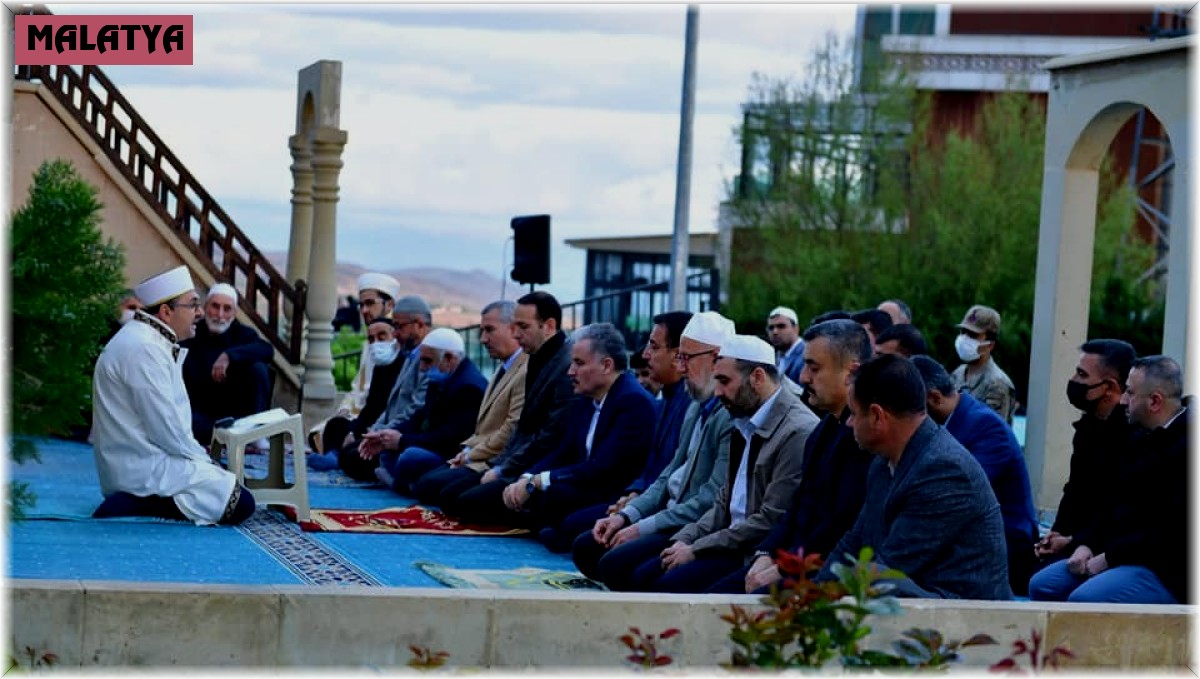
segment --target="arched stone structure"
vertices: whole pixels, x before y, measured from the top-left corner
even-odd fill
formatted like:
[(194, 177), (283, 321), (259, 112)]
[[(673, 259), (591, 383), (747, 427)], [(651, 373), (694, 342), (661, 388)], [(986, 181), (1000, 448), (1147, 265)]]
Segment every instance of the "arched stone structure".
[[(1094, 248), (1099, 166), (1119, 128), (1144, 105), (1159, 119), (1175, 153), (1174, 184), (1186, 188), (1190, 179), (1189, 63), (1192, 38), (1188, 37), (1052, 60), (1043, 65), (1051, 74), (1047, 118), (1044, 172), (1030, 368), (1026, 457), (1038, 510), (1055, 510), (1068, 474), (1073, 422), (1079, 414), (1066, 400), (1065, 387), (1078, 358), (1078, 346), (1086, 341)], [(1197, 357), (1189, 349), (1189, 324), (1192, 299), (1190, 196), (1187, 190), (1174, 192), (1172, 204), (1163, 353), (1178, 359), (1186, 371)], [(1188, 392), (1195, 393), (1196, 382), (1190, 378), (1185, 385)]]
[(336, 398), (331, 347), (333, 332), (331, 323), (336, 307), (336, 210), (339, 194), (338, 180), (342, 164), (341, 155), (347, 139), (346, 132), (339, 129), (342, 62), (322, 60), (299, 71), (296, 131), (288, 140), (293, 162), (292, 216), (287, 275), (291, 282), (303, 277), (308, 283), (304, 366), (298, 367), (303, 379), (303, 410), (306, 428), (332, 414)]

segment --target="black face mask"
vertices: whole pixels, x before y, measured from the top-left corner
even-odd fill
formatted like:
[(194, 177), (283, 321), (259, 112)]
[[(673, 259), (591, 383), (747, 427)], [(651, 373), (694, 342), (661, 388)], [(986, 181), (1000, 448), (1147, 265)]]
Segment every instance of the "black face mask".
[(1087, 414), (1093, 414), (1097, 407), (1100, 399), (1088, 400), (1086, 396), (1088, 392), (1104, 383), (1104, 380), (1090, 385), (1072, 380), (1068, 381), (1066, 392), (1068, 400), (1072, 406)]

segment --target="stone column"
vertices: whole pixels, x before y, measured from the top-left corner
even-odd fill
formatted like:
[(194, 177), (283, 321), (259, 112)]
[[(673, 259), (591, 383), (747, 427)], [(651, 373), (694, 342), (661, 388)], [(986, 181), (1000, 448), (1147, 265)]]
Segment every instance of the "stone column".
[(347, 132), (333, 128), (322, 127), (317, 129), (313, 138), (314, 155), (312, 165), (314, 169), (312, 246), (309, 261), (307, 311), (308, 322), (304, 382), (304, 412), (307, 427), (331, 414), (335, 406), (336, 393), (331, 349), (332, 321), (336, 306), (336, 211), (339, 191), (338, 178), (342, 165), (341, 154), (347, 139)]
[[(293, 284), (299, 279), (308, 280), (313, 224), (313, 186), (312, 149), (306, 135), (296, 134), (289, 137), (289, 146), (293, 160), (290, 170), (293, 176), (291, 229), (286, 274), (288, 282)], [(286, 336), (290, 338), (291, 321), (293, 316), (291, 304), (286, 304), (284, 311), (289, 322), (285, 330)], [(300, 365), (297, 370), (302, 374), (304, 366)]]
[[(1056, 509), (1068, 476), (1073, 430), (1069, 424), (1080, 416), (1064, 397), (1066, 383), (1073, 373), (1079, 354), (1078, 348), (1087, 338), (1088, 317), (1095, 231), (1095, 208), (1098, 190), (1098, 173), (1091, 169), (1069, 169), (1049, 161), (1044, 171), (1042, 210), (1037, 259), (1035, 300), (1031, 347), (1025, 454), (1036, 508), (1041, 512)], [(1074, 139), (1066, 138), (1067, 148)], [(1048, 134), (1048, 147), (1053, 145)]]

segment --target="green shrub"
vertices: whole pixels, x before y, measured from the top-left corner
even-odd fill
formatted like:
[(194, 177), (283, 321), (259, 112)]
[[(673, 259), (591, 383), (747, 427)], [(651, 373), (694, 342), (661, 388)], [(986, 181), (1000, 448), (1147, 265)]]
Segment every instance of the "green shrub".
[[(58, 160), (44, 163), (36, 172), (26, 203), (13, 214), (11, 230), (12, 275), (10, 351), (12, 376), (12, 455), (17, 463), (38, 459), (35, 437), (67, 434), (71, 427), (84, 424), (82, 413), (90, 407), (92, 368), (124, 290), (124, 252), (112, 239), (104, 239), (99, 228), (101, 204), (96, 200), (96, 189), (84, 182), (67, 161)], [(15, 484), (9, 501), (13, 517), (18, 519), (34, 499), (26, 487)]]

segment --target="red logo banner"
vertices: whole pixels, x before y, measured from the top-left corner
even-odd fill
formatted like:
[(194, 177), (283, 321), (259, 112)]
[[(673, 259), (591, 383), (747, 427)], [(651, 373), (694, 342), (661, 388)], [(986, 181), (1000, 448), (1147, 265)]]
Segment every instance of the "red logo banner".
[(15, 18), (15, 65), (193, 65), (193, 17), (189, 15), (35, 15), (17, 14)]

